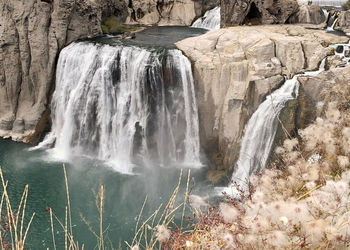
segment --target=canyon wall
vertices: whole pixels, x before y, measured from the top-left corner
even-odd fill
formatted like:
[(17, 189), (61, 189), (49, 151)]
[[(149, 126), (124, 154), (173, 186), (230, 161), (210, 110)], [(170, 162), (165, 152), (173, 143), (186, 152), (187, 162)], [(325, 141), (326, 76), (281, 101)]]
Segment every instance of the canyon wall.
[(333, 53), (333, 49), (329, 48), (328, 44), (349, 40), (345, 37), (341, 37), (318, 30), (309, 30), (295, 25), (275, 25), (273, 26), (249, 26), (233, 27), (210, 32), (198, 37), (186, 39), (175, 44), (192, 60), (194, 67), (194, 75), (196, 83), (201, 135), (201, 144), (209, 158), (211, 165), (217, 170), (223, 170), (232, 169), (239, 153), (239, 147), (244, 127), (248, 119), (264, 99), (266, 95), (283, 84), (285, 75), (290, 77), (294, 74), (308, 70), (314, 70), (318, 68), (319, 64), (324, 57)]
[(42, 120), (49, 117), (47, 109), (49, 92), (54, 89), (54, 82), (56, 62), (60, 50), (66, 45), (80, 38), (101, 34), (100, 24), (104, 13), (111, 13), (126, 18), (128, 14), (126, 10), (125, 2), (121, 0), (96, 1), (70, 0), (0, 0), (0, 136), (30, 142), (35, 131), (41, 133), (47, 122)]

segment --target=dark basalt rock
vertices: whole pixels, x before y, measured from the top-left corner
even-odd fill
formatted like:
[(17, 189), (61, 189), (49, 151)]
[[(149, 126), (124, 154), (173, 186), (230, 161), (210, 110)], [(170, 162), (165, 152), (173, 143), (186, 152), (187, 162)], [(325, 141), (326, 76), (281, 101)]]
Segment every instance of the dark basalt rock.
[(338, 45), (336, 49), (336, 52), (339, 53), (343, 53), (344, 49), (344, 46), (342, 45)]

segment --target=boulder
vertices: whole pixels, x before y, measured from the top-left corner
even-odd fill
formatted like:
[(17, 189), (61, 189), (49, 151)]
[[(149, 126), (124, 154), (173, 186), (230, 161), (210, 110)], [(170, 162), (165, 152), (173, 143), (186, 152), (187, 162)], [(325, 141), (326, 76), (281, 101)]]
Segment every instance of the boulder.
[(297, 2), (298, 1), (290, 0), (227, 0), (221, 0), (221, 26), (224, 27), (235, 26), (245, 24), (253, 25), (256, 24), (285, 24), (289, 17), (296, 13), (297, 13), (299, 6)]
[(123, 0), (92, 1), (88, 0), (58, 0), (52, 1), (30, 0), (18, 0), (14, 1), (0, 0), (0, 136), (28, 142), (38, 137), (45, 128), (43, 118), (48, 119), (47, 110), (50, 93), (53, 89), (56, 63), (59, 52), (66, 45), (78, 39), (101, 34), (101, 21), (105, 15), (111, 14), (118, 15), (121, 20), (127, 18), (126, 6)]
[(333, 53), (333, 49), (328, 48), (329, 44), (348, 41), (346, 37), (341, 37), (319, 30), (311, 30), (293, 25), (272, 25), (268, 26), (247, 26), (233, 27), (209, 32), (199, 37), (189, 38), (175, 44), (187, 55), (193, 63), (194, 76), (196, 85), (199, 110), (201, 144), (210, 159), (212, 169), (220, 170), (232, 168), (239, 152), (240, 140), (242, 136), (244, 127), (249, 118), (269, 93), (280, 86), (284, 81), (284, 74), (291, 76), (297, 73), (317, 68), (323, 58)]

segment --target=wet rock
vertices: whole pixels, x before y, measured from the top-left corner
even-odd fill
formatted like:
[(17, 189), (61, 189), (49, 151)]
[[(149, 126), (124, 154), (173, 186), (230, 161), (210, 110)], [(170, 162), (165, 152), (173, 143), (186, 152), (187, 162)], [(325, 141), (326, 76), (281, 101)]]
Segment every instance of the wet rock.
[(342, 45), (338, 45), (335, 50), (337, 53), (343, 53), (344, 49), (344, 46)]

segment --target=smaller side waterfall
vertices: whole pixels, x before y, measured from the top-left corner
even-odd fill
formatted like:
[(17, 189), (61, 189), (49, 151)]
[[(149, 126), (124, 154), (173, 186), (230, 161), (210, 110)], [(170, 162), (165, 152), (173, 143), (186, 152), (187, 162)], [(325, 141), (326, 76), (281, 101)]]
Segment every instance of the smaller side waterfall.
[[(333, 16), (329, 16), (329, 18), (327, 20), (327, 31), (334, 31), (334, 27), (338, 20), (338, 18), (336, 14), (331, 15)], [(330, 15), (330, 13), (327, 14)]]
[(216, 7), (212, 9), (207, 11), (204, 15), (204, 16), (199, 18), (193, 23), (192, 27), (199, 28), (201, 28), (211, 30), (220, 29), (220, 7)]
[[(326, 58), (321, 63), (318, 71), (306, 72), (302, 74), (296, 75), (291, 79), (287, 80), (282, 87), (273, 92), (271, 95), (267, 96), (266, 100), (262, 103), (254, 113), (248, 122), (245, 128), (244, 135), (242, 139), (239, 158), (236, 164), (234, 172), (232, 176), (232, 182), (239, 186), (243, 191), (248, 192), (248, 181), (251, 174), (261, 170), (265, 167), (267, 161), (274, 141), (278, 124), (278, 120), (277, 118), (288, 101), (297, 98), (299, 87), (298, 77), (302, 75), (313, 76), (318, 74), (324, 70)], [(225, 192), (234, 196), (237, 191), (236, 186), (232, 186), (225, 189)]]
[(328, 20), (330, 13), (327, 9), (322, 9), (323, 12), (325, 17), (326, 22), (328, 22)]

